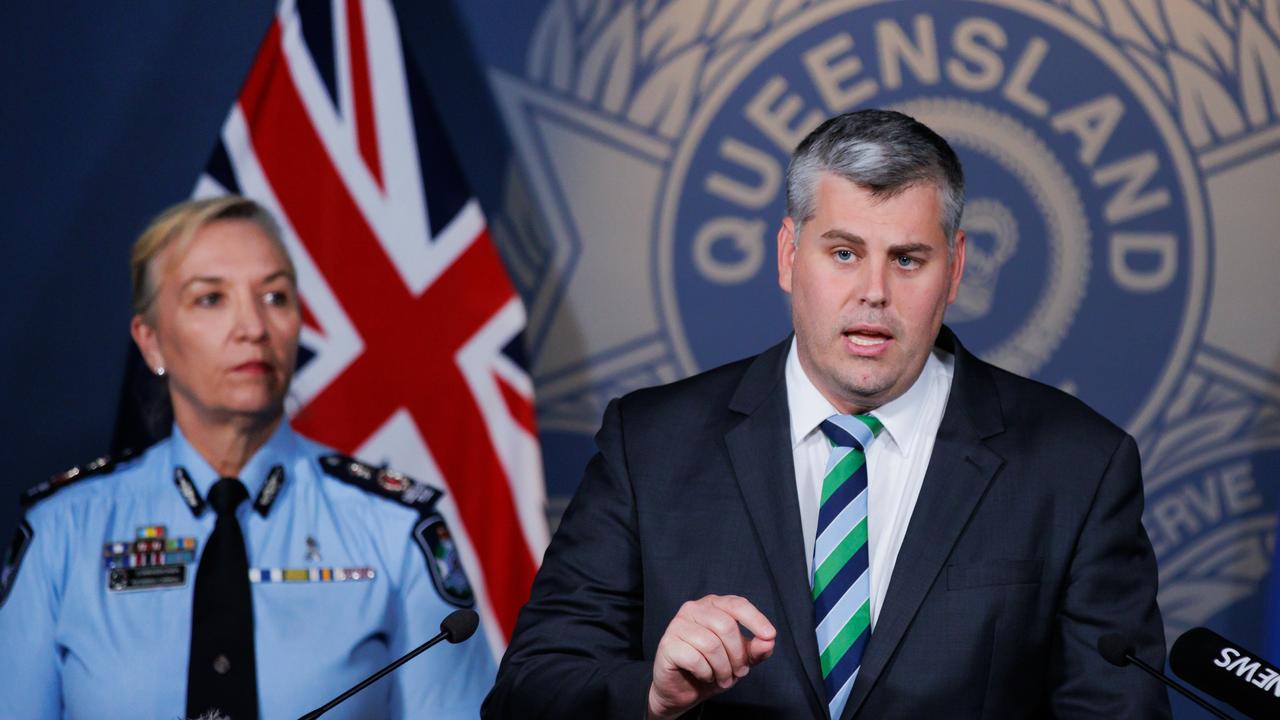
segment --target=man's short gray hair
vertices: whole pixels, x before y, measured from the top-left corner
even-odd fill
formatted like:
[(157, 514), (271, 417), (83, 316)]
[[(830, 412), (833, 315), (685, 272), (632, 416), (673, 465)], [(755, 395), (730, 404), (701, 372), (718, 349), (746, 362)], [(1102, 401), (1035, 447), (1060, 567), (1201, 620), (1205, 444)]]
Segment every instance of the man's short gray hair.
[(820, 175), (827, 171), (843, 178), (870, 192), (875, 199), (889, 199), (912, 187), (929, 183), (938, 189), (941, 203), (942, 228), (951, 251), (960, 222), (964, 203), (964, 177), (959, 159), (946, 141), (926, 126), (907, 115), (893, 111), (867, 109), (848, 113), (826, 120), (797, 146), (787, 170), (786, 183), (787, 214), (795, 223), (797, 241), (800, 225), (813, 217), (816, 190)]

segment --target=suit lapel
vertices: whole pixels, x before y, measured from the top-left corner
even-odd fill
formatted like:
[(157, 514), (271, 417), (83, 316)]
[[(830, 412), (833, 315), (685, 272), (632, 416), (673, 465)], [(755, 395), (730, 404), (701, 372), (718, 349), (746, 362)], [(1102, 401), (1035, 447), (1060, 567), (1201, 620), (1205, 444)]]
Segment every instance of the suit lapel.
[(955, 372), (947, 407), (937, 435), (925, 478), (895, 565), (889, 587), (842, 718), (852, 718), (872, 690), (950, 554), (961, 533), (1003, 461), (1001, 457), (986, 447), (984, 439), (1003, 431), (1003, 420), (990, 368), (968, 353), (944, 326), (938, 345), (955, 353)]
[(817, 712), (825, 705), (815, 636), (812, 604), (807, 591), (806, 565), (790, 441), (789, 414), (784, 376), (785, 361), (790, 344), (790, 339), (759, 356), (746, 372), (730, 405), (730, 409), (746, 416), (741, 422), (725, 434), (725, 443), (744, 502), (759, 539), (784, 617), (771, 619), (780, 634), (774, 652), (794, 652), (813, 692), (811, 699)]

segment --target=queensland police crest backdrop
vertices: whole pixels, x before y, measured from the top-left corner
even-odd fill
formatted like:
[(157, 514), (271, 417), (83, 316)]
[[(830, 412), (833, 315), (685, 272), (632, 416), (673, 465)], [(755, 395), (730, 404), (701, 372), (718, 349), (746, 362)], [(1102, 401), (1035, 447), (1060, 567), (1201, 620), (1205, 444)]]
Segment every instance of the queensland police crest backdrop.
[[(439, 109), (529, 311), (528, 350), (552, 508), (575, 488), (606, 401), (631, 389), (673, 380), (757, 351), (789, 332), (789, 310), (776, 282), (773, 247), (787, 155), (805, 133), (828, 115), (870, 106), (899, 108), (935, 128), (955, 145), (967, 169), (969, 256), (965, 283), (946, 320), (983, 358), (1074, 393), (1135, 434), (1141, 446), (1147, 487), (1146, 524), (1160, 561), (1160, 599), (1170, 638), (1199, 623), (1261, 650), (1273, 598), (1268, 595), (1280, 493), (1280, 244), (1271, 237), (1280, 225), (1280, 0), (528, 0), (468, 0), (447, 5), (399, 3), (406, 52), (437, 79)], [(156, 4), (75, 14), (32, 11), (8, 26), (5, 63), (24, 100), (4, 112), (5, 256), (5, 436), (16, 458), (7, 495), (106, 447), (127, 336), (126, 248), (149, 214), (184, 196), (250, 63), (272, 5), (206, 22), (197, 11)]]
[(1161, 602), (1170, 639), (1195, 624), (1214, 624), (1230, 636), (1262, 642), (1276, 523), (1280, 391), (1279, 246), (1270, 236), (1280, 214), (1280, 3), (1246, 0), (985, 0), (874, 2), (863, 0), (553, 0), (520, 9), (505, 27), (491, 18), (512, 8), (496, 1), (461, 4), (516, 151), (501, 231), (508, 247), (545, 247), (530, 270), (531, 348), (552, 495), (569, 493), (588, 451), (582, 447), (609, 398), (637, 387), (672, 380), (763, 349), (789, 331), (789, 309), (775, 282), (774, 247), (787, 156), (797, 142), (824, 117), (871, 105), (899, 109), (935, 128), (956, 147), (967, 169), (969, 255), (966, 279), (946, 321), (985, 359), (1076, 394), (1137, 436), (1141, 447), (1148, 493), (1146, 523), (1161, 563)]

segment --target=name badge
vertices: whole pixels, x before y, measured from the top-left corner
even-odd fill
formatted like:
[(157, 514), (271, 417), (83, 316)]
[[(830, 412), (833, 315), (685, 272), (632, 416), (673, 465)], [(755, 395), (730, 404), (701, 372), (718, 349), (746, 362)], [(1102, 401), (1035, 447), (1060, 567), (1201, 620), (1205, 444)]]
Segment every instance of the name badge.
[(109, 590), (117, 592), (123, 591), (152, 589), (183, 586), (186, 582), (186, 566), (178, 564), (153, 566), (115, 568), (109, 571), (107, 585)]
[(152, 525), (138, 528), (135, 540), (109, 542), (103, 545), (103, 564), (107, 574), (107, 589), (114, 592), (183, 586), (186, 582), (188, 565), (195, 561), (197, 543), (194, 537), (167, 537), (165, 526)]

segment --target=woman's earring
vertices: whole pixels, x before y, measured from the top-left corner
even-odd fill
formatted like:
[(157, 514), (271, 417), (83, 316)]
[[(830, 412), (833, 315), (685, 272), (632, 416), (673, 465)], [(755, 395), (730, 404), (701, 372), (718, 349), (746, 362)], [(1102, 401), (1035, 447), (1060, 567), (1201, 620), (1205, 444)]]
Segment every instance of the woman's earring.
[(154, 374), (158, 377), (163, 377), (165, 374), (165, 368), (161, 366), (155, 369)]

